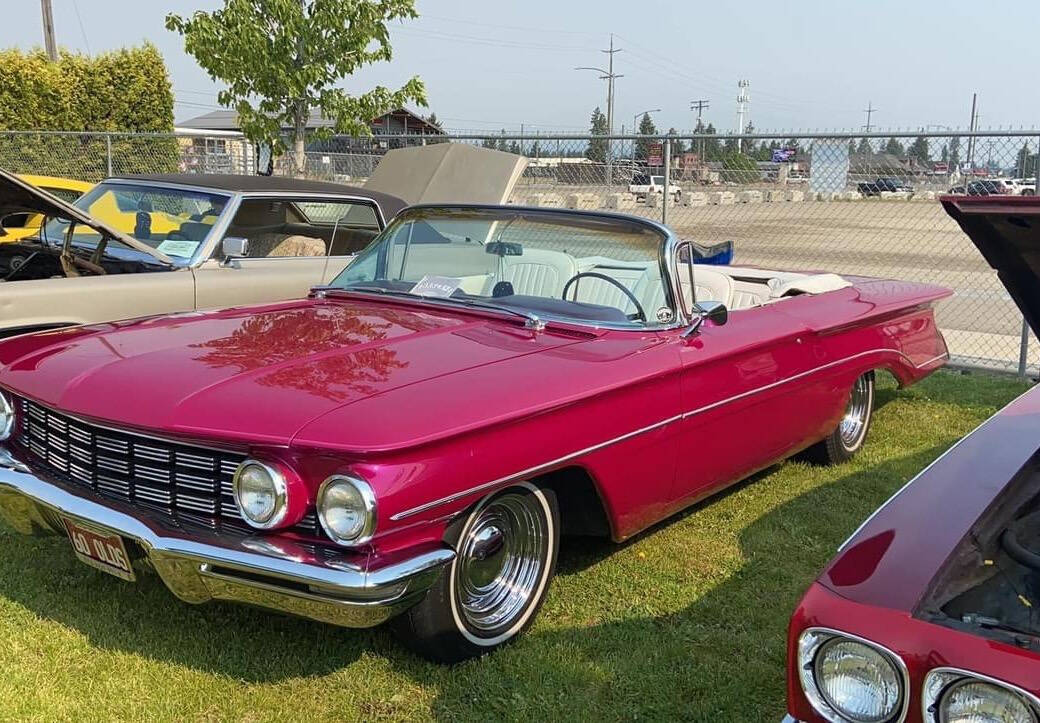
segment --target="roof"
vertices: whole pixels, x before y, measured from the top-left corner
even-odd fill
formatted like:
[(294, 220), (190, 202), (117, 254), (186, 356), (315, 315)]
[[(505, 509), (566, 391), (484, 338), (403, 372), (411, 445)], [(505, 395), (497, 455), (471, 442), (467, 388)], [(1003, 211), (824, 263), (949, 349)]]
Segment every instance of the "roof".
[(133, 174), (118, 176), (120, 178), (161, 183), (177, 184), (237, 193), (269, 192), (290, 194), (297, 193), (326, 193), (332, 195), (351, 195), (371, 199), (379, 205), (385, 218), (389, 219), (408, 204), (403, 199), (390, 194), (363, 188), (337, 183), (279, 176), (240, 175), (228, 174)]
[[(234, 131), (240, 130), (240, 124), (237, 112), (233, 110), (217, 110), (191, 118), (177, 124), (178, 128), (185, 131), (196, 130), (211, 130)], [(408, 116), (417, 126), (415, 130), (421, 130), (427, 134), (444, 134), (443, 130), (437, 125), (429, 122), (417, 113), (407, 108), (402, 107), (384, 114), (372, 120), (371, 124), (375, 131), (379, 123), (389, 116)], [(311, 129), (322, 128), (332, 128), (336, 122), (322, 116), (319, 110), (312, 110), (305, 128)]]

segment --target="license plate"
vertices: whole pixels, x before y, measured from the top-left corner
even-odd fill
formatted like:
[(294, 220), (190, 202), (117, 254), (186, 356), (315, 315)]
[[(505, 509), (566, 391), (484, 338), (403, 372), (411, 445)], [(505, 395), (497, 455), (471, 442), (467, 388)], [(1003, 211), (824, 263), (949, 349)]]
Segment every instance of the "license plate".
[(76, 555), (82, 562), (127, 581), (134, 581), (135, 577), (123, 539), (118, 535), (106, 533), (83, 525), (67, 518), (62, 518)]

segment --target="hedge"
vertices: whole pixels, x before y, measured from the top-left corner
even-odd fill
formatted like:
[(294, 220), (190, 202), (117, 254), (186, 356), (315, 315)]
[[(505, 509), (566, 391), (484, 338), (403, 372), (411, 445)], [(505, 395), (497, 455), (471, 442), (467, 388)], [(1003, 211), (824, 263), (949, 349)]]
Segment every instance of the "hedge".
[[(142, 47), (128, 48), (92, 56), (62, 51), (57, 63), (52, 63), (40, 49), (27, 53), (14, 49), (0, 51), (0, 131), (156, 132), (168, 133), (173, 131), (173, 95), (164, 62), (156, 47), (146, 42)], [(104, 136), (50, 136), (42, 134), (0, 134), (0, 166), (16, 172), (30, 172), (98, 180), (107, 172), (108, 147)], [(156, 172), (176, 170), (179, 153), (174, 138), (132, 138), (111, 136), (113, 166), (121, 172)]]

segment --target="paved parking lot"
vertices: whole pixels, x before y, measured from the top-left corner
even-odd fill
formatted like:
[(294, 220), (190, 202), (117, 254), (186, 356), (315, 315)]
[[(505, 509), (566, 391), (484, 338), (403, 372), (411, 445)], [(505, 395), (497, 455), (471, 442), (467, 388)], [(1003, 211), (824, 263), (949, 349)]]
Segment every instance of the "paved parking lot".
[[(668, 223), (680, 236), (706, 243), (729, 240), (735, 241), (735, 263), (790, 270), (820, 270), (932, 283), (955, 289), (955, 296), (939, 305), (938, 318), (954, 356), (961, 362), (1017, 368), (1022, 320), (1021, 314), (975, 247), (936, 201), (863, 199), (856, 201), (768, 202), (669, 208)], [(608, 194), (603, 188), (562, 186), (549, 189), (519, 188), (513, 200), (519, 203), (527, 202), (533, 193), (544, 192), (565, 199), (568, 193), (590, 193), (604, 200)], [(649, 208), (623, 193), (620, 211), (660, 220), (661, 208)], [(1040, 344), (1031, 338), (1030, 366), (1040, 365)]]

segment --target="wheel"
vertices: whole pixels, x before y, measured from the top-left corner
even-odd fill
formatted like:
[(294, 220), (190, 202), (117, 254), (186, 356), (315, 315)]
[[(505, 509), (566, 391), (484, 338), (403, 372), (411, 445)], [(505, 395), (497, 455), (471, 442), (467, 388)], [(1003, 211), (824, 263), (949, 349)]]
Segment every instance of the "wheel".
[(870, 371), (859, 377), (853, 385), (845, 413), (834, 431), (826, 438), (806, 450), (805, 457), (813, 462), (830, 465), (837, 464), (850, 460), (864, 444), (871, 421), (874, 404), (875, 379), (874, 372)]
[(1035, 195), (1035, 191), (1032, 189), (1024, 189), (1021, 193), (1021, 195), (1026, 196), (1031, 196)]
[(515, 639), (530, 625), (543, 602), (555, 569), (559, 546), (559, 515), (555, 494), (529, 483), (522, 483), (484, 498), (448, 534), (457, 554), (451, 565), (421, 601), (392, 622), (403, 643), (424, 657), (442, 663), (454, 663), (484, 654)]

